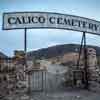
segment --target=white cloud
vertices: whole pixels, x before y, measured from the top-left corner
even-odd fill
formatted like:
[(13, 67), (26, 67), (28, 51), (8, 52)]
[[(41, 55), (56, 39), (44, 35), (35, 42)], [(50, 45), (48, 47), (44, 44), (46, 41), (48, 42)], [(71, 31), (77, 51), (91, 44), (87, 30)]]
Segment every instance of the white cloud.
[[(44, 11), (57, 12), (62, 13), (75, 15), (92, 18), (98, 20), (100, 20), (100, 13), (98, 12), (100, 9), (100, 5), (99, 7), (100, 1), (100, 0), (76, 0), (78, 1), (72, 0), (35, 0), (1, 0), (0, 3), (0, 46), (1, 50), (7, 54), (11, 55), (13, 51), (13, 50), (18, 49), (23, 49), (24, 47), (24, 38), (23, 40), (24, 34), (24, 30), (14, 30), (4, 31), (1, 29), (2, 23), (2, 13), (6, 11), (6, 12), (15, 11)], [(81, 32), (75, 32), (65, 30), (51, 29), (33, 29), (27, 31), (28, 41), (28, 50), (29, 50), (35, 49), (42, 48), (58, 44), (73, 43), (79, 43), (81, 42), (82, 34)], [(89, 34), (88, 36), (87, 34), (87, 44), (93, 44), (99, 46), (100, 44), (100, 39), (98, 36), (94, 36)]]

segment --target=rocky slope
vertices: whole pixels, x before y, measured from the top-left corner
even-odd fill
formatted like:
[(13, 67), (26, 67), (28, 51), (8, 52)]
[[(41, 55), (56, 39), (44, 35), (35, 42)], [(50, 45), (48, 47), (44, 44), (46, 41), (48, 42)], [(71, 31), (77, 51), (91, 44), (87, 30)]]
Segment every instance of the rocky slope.
[[(55, 57), (64, 55), (65, 53), (74, 52), (79, 52), (80, 45), (76, 44), (65, 44), (63, 45), (58, 45), (46, 48), (41, 49), (34, 51), (32, 51), (28, 52), (28, 58), (30, 59), (37, 58), (35, 59), (40, 59), (45, 58), (46, 59)], [(100, 47), (88, 45), (87, 47), (94, 48), (96, 51), (97, 52), (97, 56), (100, 56)]]

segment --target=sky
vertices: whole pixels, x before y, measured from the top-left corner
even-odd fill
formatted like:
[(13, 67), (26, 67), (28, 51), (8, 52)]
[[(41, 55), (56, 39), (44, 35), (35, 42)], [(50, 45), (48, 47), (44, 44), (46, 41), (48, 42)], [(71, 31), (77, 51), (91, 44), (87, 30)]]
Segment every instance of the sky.
[[(24, 50), (24, 29), (12, 30), (2, 30), (2, 17), (4, 12), (12, 12), (31, 11), (36, 11), (51, 12), (55, 12), (65, 14), (75, 15), (84, 17), (97, 20), (100, 21), (100, 0), (0, 0), (0, 51), (4, 53), (9, 56), (12, 56), (14, 50)], [(76, 43), (79, 44), (81, 43), (82, 33), (83, 32), (70, 31), (66, 30), (54, 29), (28, 29), (27, 32), (27, 51), (38, 50), (36, 49), (45, 48), (51, 46), (62, 44)], [(92, 45), (99, 46), (100, 48), (100, 36), (88, 34), (86, 34), (87, 40), (86, 38), (87, 44)]]

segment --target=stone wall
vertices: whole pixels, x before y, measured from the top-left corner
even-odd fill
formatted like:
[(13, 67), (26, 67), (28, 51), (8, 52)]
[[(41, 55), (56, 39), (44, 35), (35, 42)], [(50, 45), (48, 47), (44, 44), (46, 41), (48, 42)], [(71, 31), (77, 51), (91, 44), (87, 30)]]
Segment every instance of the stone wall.
[(96, 92), (96, 91), (100, 91), (100, 69), (98, 65), (97, 67), (97, 59), (96, 54), (96, 50), (92, 48), (89, 48), (87, 49), (88, 53), (87, 51), (88, 59), (88, 77), (89, 85), (89, 89)]
[(4, 99), (6, 96), (11, 95), (22, 92), (25, 92), (26, 87), (26, 83), (24, 71), (24, 66), (22, 65), (14, 65), (13, 63), (13, 66), (9, 66), (9, 63), (7, 67), (7, 64), (4, 64), (0, 66), (0, 98)]

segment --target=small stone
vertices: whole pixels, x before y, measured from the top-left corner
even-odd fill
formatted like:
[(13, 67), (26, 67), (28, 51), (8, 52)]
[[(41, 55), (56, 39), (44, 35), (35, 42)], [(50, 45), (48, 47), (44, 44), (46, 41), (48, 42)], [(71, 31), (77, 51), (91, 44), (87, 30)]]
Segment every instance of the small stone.
[(80, 96), (76, 96), (77, 99), (80, 99), (82, 97)]
[(21, 98), (21, 100), (28, 100), (29, 98), (29, 96), (25, 95), (24, 94)]

